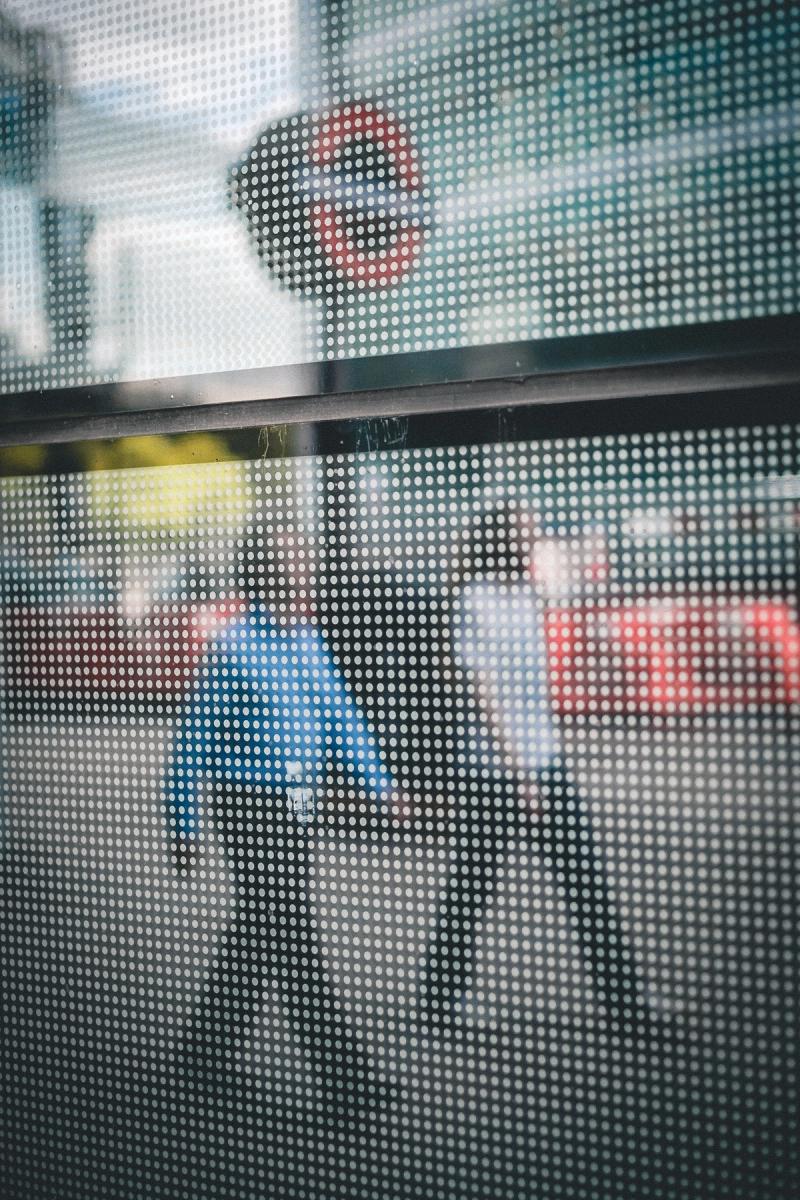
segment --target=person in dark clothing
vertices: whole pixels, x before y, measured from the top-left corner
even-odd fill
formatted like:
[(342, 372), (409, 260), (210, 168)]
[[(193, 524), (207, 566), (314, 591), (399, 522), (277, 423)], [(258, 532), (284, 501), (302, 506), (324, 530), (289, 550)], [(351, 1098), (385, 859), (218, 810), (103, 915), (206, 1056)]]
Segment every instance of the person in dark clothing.
[(615, 1021), (642, 1011), (644, 989), (612, 899), (605, 862), (585, 803), (577, 791), (569, 760), (561, 745), (549, 695), (547, 650), (542, 608), (531, 570), (536, 531), (534, 514), (517, 504), (484, 512), (464, 549), (452, 611), (452, 656), (468, 678), (475, 693), (476, 716), (462, 743), (468, 782), (466, 804), (459, 810), (460, 830), (455, 856), (427, 949), (421, 987), (421, 1008), (435, 1027), (459, 1020), (474, 976), (477, 927), (492, 896), (500, 866), (515, 843), (526, 842), (541, 855), (567, 902), (581, 952), (599, 998)]
[(230, 626), (202, 662), (193, 695), (176, 734), (166, 774), (165, 798), (175, 860), (184, 871), (192, 867), (205, 822), (210, 822), (223, 846), (235, 881), (236, 899), (228, 929), (219, 946), (195, 1020), (185, 1039), (186, 1052), (198, 1063), (223, 1060), (251, 1032), (267, 993), (276, 994), (309, 1059), (328, 1081), (336, 1075), (345, 1086), (369, 1076), (369, 1065), (326, 975), (309, 892), (310, 859), (315, 839), (316, 798), (321, 783), (332, 767), (349, 776), (366, 799), (387, 805), (393, 788), (376, 743), (316, 625), (306, 618), (278, 619), (264, 604), (256, 604)]

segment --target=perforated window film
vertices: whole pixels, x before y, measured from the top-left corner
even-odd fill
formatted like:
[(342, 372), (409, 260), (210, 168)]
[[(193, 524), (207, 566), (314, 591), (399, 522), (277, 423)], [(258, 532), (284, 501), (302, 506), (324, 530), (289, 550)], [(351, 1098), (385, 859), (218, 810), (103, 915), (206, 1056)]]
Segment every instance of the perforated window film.
[(767, 423), (678, 432), (617, 434), (4, 479), (0, 485), (3, 775), (0, 856), (2, 1194), (11, 1197), (450, 1197), (787, 1197), (796, 1191), (796, 785), (800, 675), (797, 556), (800, 485), (797, 428)]
[(0, 211), (4, 236), (0, 290), (0, 386), (4, 392), (183, 376), (347, 358), (668, 327), (798, 312), (796, 120), (800, 18), (795, 4), (776, 2), (576, 2), (328, 3), (324, 0), (198, 1), (28, 0), (6, 5), (0, 23)]

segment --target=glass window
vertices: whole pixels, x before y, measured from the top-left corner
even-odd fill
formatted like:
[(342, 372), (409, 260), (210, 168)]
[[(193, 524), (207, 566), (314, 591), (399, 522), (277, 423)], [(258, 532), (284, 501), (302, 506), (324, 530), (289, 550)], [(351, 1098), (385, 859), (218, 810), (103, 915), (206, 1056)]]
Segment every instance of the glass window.
[(400, 352), (689, 325), (797, 312), (796, 70), (800, 33), (795, 5), (751, 0), (724, 3), (477, 0), (422, 3), (308, 0), (230, 1), (29, 0), (8, 4), (0, 21), (0, 204), (4, 243), (0, 309), (0, 387), (6, 392), (31, 392), (100, 381), (130, 381)]
[(797, 946), (793, 837), (800, 678), (797, 535), (800, 518), (800, 430), (760, 406), (762, 423), (709, 423), (693, 429), (455, 439), (445, 425), (387, 449), (289, 456), (275, 437), (270, 456), (220, 459), (219, 446), (179, 443), (190, 465), (121, 466), (168, 455), (161, 441), (93, 448), (95, 471), (25, 474), (0, 480), (0, 766), (0, 942), (3, 964), (0, 1107), (5, 1193), (30, 1200), (143, 1197), (452, 1197), (743, 1196), (763, 1200), (792, 1194), (797, 1175), (793, 990)]

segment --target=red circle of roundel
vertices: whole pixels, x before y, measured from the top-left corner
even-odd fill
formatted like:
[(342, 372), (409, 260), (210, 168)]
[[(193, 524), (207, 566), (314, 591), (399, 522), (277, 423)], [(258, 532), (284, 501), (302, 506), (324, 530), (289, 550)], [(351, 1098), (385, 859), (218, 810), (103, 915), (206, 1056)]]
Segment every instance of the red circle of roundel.
[[(417, 265), (427, 233), (423, 221), (413, 217), (400, 221), (382, 246), (373, 248), (359, 245), (348, 228), (347, 212), (330, 200), (318, 200), (312, 204), (309, 214), (311, 230), (327, 260), (336, 272), (352, 283), (367, 288), (379, 289), (393, 286), (402, 281)], [(423, 198), (423, 183), (416, 150), (407, 130), (387, 114), (371, 106), (356, 104), (337, 109), (327, 115), (309, 145), (308, 158), (312, 168), (329, 169), (349, 144), (370, 143), (389, 160), (400, 187), (412, 197)]]

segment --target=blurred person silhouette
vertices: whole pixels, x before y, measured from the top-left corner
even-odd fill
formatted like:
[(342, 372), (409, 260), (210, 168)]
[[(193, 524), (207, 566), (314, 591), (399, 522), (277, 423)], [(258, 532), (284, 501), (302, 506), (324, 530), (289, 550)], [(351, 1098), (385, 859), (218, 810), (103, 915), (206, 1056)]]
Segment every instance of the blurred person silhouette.
[(432, 1026), (447, 1026), (467, 1015), (467, 997), (474, 977), (477, 928), (493, 892), (500, 867), (516, 842), (528, 843), (545, 859), (567, 904), (585, 964), (604, 1007), (613, 1020), (641, 1013), (644, 1000), (642, 987), (611, 896), (605, 862), (592, 827), (587, 805), (577, 791), (568, 756), (562, 745), (549, 694), (547, 650), (543, 608), (534, 573), (535, 547), (539, 537), (535, 512), (520, 501), (483, 511), (461, 548), (452, 606), (451, 635), (452, 655), (474, 690), (473, 718), (464, 731), (467, 787), (466, 803), (460, 808), (457, 849), (428, 946), (421, 984), (421, 1008)]
[(198, 669), (193, 693), (178, 725), (165, 775), (165, 799), (175, 864), (183, 873), (193, 868), (205, 826), (211, 824), (223, 847), (235, 882), (235, 906), (205, 983), (202, 1000), (184, 1043), (185, 1055), (199, 1065), (221, 1065), (250, 1034), (268, 995), (277, 996), (311, 1063), (327, 1081), (351, 1091), (370, 1090), (370, 1065), (328, 978), (315, 919), (310, 884), (319, 788), (334, 774), (355, 784), (360, 798), (388, 807), (393, 801), (393, 783), (383, 763), (379, 747), (309, 609), (298, 538), (284, 537), (283, 556), (292, 560), (288, 571), (255, 574), (248, 587), (250, 605), (208, 650)]

